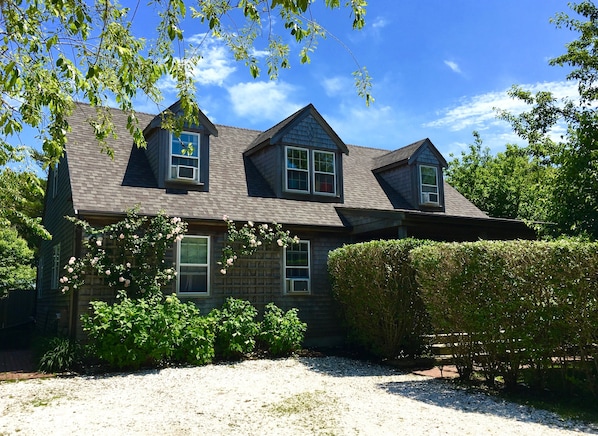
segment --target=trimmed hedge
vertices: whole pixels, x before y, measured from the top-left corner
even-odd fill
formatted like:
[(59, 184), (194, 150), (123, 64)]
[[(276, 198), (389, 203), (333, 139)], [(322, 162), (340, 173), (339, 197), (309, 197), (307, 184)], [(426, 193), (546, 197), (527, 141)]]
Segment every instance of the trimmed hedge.
[(410, 264), (409, 253), (413, 248), (428, 244), (432, 242), (412, 239), (382, 240), (343, 246), (331, 252), (328, 259), (328, 269), (332, 279), (333, 296), (341, 303), (343, 314), (351, 339), (375, 355), (387, 358), (395, 358), (402, 354), (415, 355), (421, 351), (423, 334), (428, 326), (426, 312), (418, 293), (415, 272)]
[(480, 366), (491, 383), (498, 374), (503, 377), (507, 385), (515, 385), (522, 365), (528, 365), (536, 370), (536, 383), (541, 384), (549, 368), (561, 367), (563, 380), (571, 379), (575, 371), (570, 358), (580, 361), (585, 372), (585, 382), (591, 391), (598, 391), (598, 250), (598, 244), (563, 240), (551, 242), (529, 241), (482, 241), (471, 243), (446, 243), (420, 247), (413, 250), (411, 256), (423, 298), (435, 329), (438, 333), (459, 333), (456, 350), (457, 365), (461, 376), (467, 379), (475, 366)]

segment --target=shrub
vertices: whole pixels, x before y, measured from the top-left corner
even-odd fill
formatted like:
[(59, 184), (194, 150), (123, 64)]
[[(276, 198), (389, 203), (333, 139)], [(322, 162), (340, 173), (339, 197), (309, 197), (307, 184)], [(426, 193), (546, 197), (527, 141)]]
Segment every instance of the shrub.
[(521, 366), (528, 365), (538, 374), (536, 383), (541, 384), (548, 370), (556, 364), (562, 368), (565, 381), (571, 366), (569, 357), (575, 357), (582, 361), (587, 369), (586, 381), (598, 389), (592, 365), (595, 361), (590, 354), (595, 351), (596, 331), (598, 324), (598, 244), (562, 240), (551, 242), (529, 241), (481, 241), (473, 243), (443, 244), (413, 250), (412, 257), (424, 299), (434, 326), (438, 332), (466, 333), (456, 352), (463, 358), (463, 376), (467, 377), (474, 364), (481, 364), (489, 381), (493, 381), (496, 374), (502, 375), (509, 386), (516, 384)]
[(301, 348), (307, 326), (307, 324), (302, 322), (298, 316), (298, 310), (295, 308), (291, 309), (285, 313), (273, 303), (269, 303), (266, 307), (259, 337), (265, 349), (273, 356), (285, 356)]
[(259, 329), (259, 324), (255, 320), (258, 311), (247, 301), (232, 298), (228, 298), (220, 309), (214, 309), (210, 312), (209, 317), (214, 326), (215, 340), (214, 345), (216, 357), (224, 360), (234, 359), (238, 359), (254, 350)]
[(332, 277), (333, 291), (335, 297), (341, 304), (345, 321), (351, 338), (369, 351), (381, 357), (394, 358), (402, 354), (417, 354), (423, 345), (420, 338), (427, 328), (427, 316), (420, 298), (415, 278), (415, 272), (410, 263), (409, 252), (414, 248), (431, 242), (412, 239), (389, 241), (375, 241), (344, 246), (331, 252), (328, 261), (328, 269)]
[(82, 356), (82, 349), (79, 344), (64, 337), (52, 337), (44, 347), (45, 350), (42, 355), (39, 362), (39, 371), (47, 373), (54, 373), (65, 372), (74, 369)]
[(214, 338), (208, 321), (199, 317), (199, 311), (192, 302), (182, 303), (174, 294), (163, 299), (156, 296), (138, 300), (131, 299), (121, 292), (116, 303), (111, 305), (101, 301), (95, 301), (91, 303), (92, 310), (90, 314), (82, 316), (83, 328), (87, 333), (96, 355), (115, 369), (136, 369), (142, 366), (173, 362), (203, 364), (210, 362), (214, 356), (213, 343)]

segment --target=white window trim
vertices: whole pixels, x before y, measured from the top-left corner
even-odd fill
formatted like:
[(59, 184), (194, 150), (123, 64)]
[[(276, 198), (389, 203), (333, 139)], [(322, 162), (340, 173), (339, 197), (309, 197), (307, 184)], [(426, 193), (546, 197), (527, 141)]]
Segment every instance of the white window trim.
[[(310, 175), (311, 171), (310, 160), (310, 154), (308, 149), (299, 147), (287, 146), (286, 145), (284, 158), (285, 162), (285, 191), (289, 192), (304, 193), (310, 193), (311, 189), (310, 182)], [(288, 163), (288, 150), (296, 150), (305, 151), (307, 160), (307, 169), (289, 168)], [(307, 183), (308, 185), (306, 190), (295, 189), (289, 188), (289, 183), (288, 176), (289, 170), (295, 171), (299, 171), (307, 173)]]
[(302, 281), (306, 279), (287, 279), (286, 275), (287, 265), (287, 247), (284, 248), (283, 255), (283, 275), (284, 293), (288, 295), (306, 295), (311, 294), (311, 246), (310, 241), (302, 240), (298, 243), (301, 243), (307, 244), (308, 262), (307, 267), (295, 266), (289, 266), (289, 268), (300, 268), (308, 270), (307, 291), (295, 291), (289, 290), (289, 283), (300, 280)]
[(179, 296), (195, 297), (204, 296), (210, 296), (210, 275), (211, 239), (209, 236), (197, 235), (185, 235), (183, 239), (187, 238), (202, 239), (207, 239), (207, 264), (184, 264), (185, 266), (206, 267), (207, 292), (180, 292), (180, 270), (181, 264), (180, 260), (181, 250), (181, 240), (177, 241), (176, 252), (176, 294)]
[(44, 259), (41, 255), (38, 264), (37, 274), (36, 287), (38, 297), (42, 297), (43, 295), (43, 291), (42, 289), (43, 285), (44, 263)]
[[(201, 161), (201, 138), (199, 133), (186, 131), (182, 131), (181, 135), (185, 134), (190, 135), (197, 137), (197, 157), (193, 156), (174, 154), (173, 153), (172, 149), (174, 133), (169, 134), (169, 147), (168, 170), (168, 180), (183, 182), (199, 183), (200, 179)], [(172, 159), (174, 157), (178, 157), (188, 159), (197, 159), (197, 167), (195, 173), (195, 177), (192, 179), (172, 177), (172, 166), (173, 168)]]
[(61, 250), (60, 243), (53, 245), (52, 252), (52, 259), (51, 278), (50, 289), (58, 289), (59, 278), (60, 274), (60, 252)]
[[(419, 165), (419, 175), (420, 197), (420, 204), (425, 205), (425, 204), (440, 205), (440, 196), (438, 171), (437, 167), (429, 165)], [(423, 183), (422, 172), (422, 168), (428, 168), (433, 169), (435, 173), (436, 183), (435, 185), (425, 184)], [(424, 201), (424, 194), (423, 187), (428, 187), (435, 188), (436, 192), (432, 192), (437, 195), (437, 201)]]
[[(312, 184), (314, 188), (314, 194), (321, 195), (332, 196), (336, 196), (337, 175), (336, 172), (336, 156), (334, 152), (325, 151), (321, 150), (312, 150), (313, 172), (312, 176), (313, 182)], [(331, 173), (319, 171), (316, 171), (315, 158), (315, 153), (319, 153), (332, 155), (333, 159), (333, 172)], [(316, 191), (316, 174), (320, 174), (331, 175), (333, 176), (333, 193)]]
[(52, 172), (52, 198), (56, 197), (58, 193), (58, 185), (59, 167), (57, 162), (53, 167)]

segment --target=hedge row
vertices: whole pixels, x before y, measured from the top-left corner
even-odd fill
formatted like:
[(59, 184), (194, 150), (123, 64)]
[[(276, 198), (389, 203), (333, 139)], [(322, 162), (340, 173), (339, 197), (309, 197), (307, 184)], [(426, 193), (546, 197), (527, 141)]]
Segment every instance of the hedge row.
[(383, 357), (395, 357), (413, 352), (421, 334), (427, 332), (452, 333), (455, 339), (454, 356), (461, 376), (468, 379), (475, 368), (480, 368), (492, 384), (497, 376), (502, 376), (507, 385), (516, 384), (522, 367), (530, 367), (535, 370), (536, 382), (541, 384), (551, 368), (559, 368), (563, 380), (579, 379), (576, 370), (583, 369), (583, 383), (598, 393), (598, 244), (569, 241), (544, 242), (536, 241), (482, 241), (471, 243), (436, 243), (407, 239), (394, 241), (377, 241), (345, 246), (330, 253), (328, 266), (332, 278), (334, 294), (342, 306), (350, 337), (373, 353)]
[(598, 353), (598, 244), (567, 241), (548, 242), (532, 241), (480, 241), (472, 243), (446, 243), (415, 249), (411, 254), (422, 296), (436, 331), (466, 333), (458, 336), (456, 351), (461, 376), (469, 377), (475, 365), (480, 366), (491, 383), (498, 374), (503, 377), (507, 385), (515, 385), (523, 364), (535, 368), (539, 384), (548, 369), (558, 365), (566, 379), (573, 359), (581, 361), (586, 373), (586, 381), (597, 390)]
[(332, 280), (333, 293), (341, 305), (351, 340), (378, 356), (392, 358), (402, 354), (417, 354), (422, 346), (421, 338), (428, 325), (426, 313), (418, 293), (415, 278), (415, 273), (409, 261), (409, 253), (413, 248), (429, 244), (431, 242), (411, 239), (383, 240), (343, 246), (329, 253), (328, 267)]

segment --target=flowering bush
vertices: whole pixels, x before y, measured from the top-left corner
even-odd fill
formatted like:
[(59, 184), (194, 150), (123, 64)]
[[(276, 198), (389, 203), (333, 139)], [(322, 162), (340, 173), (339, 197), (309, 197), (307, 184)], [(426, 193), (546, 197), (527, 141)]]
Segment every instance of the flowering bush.
[(84, 241), (85, 253), (82, 258), (71, 257), (64, 269), (64, 274), (59, 280), (62, 286), (62, 292), (79, 289), (84, 283), (85, 275), (94, 272), (111, 287), (117, 290), (124, 290), (129, 297), (157, 295), (163, 286), (172, 280), (176, 274), (174, 266), (165, 264), (164, 257), (166, 250), (176, 241), (182, 239), (188, 225), (177, 217), (170, 218), (161, 212), (155, 217), (138, 216), (137, 209), (128, 211), (124, 219), (116, 223), (97, 229), (85, 221), (74, 218), (68, 218), (82, 228), (87, 237)]
[(270, 244), (275, 243), (280, 247), (285, 247), (299, 242), (299, 238), (296, 236), (291, 237), (288, 230), (283, 230), (281, 225), (275, 222), (270, 225), (266, 224), (255, 224), (250, 220), (240, 228), (225, 214), (222, 219), (227, 223), (227, 235), (226, 244), (222, 252), (222, 260), (217, 264), (221, 265), (220, 274), (226, 274), (228, 268), (231, 267), (240, 255), (253, 255), (258, 248), (264, 244)]

